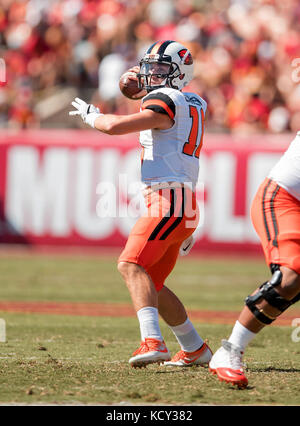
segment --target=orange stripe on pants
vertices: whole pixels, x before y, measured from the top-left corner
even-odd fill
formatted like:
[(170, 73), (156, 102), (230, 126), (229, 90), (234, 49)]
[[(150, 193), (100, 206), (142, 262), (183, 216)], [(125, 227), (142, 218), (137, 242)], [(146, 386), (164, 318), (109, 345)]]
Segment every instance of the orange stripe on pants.
[(253, 225), (260, 239), (266, 260), (267, 264), (276, 264), (287, 267), (300, 274), (300, 202), (275, 182), (266, 178), (259, 188), (252, 203), (251, 210), (251, 217)]
[(129, 236), (125, 247), (119, 258), (119, 262), (126, 262), (135, 263), (143, 267), (151, 277), (157, 291), (161, 290), (167, 277), (174, 267), (177, 259), (181, 243), (193, 233), (197, 226), (199, 219), (199, 213), (195, 195), (189, 188), (185, 188), (178, 187), (172, 189), (168, 188), (150, 192), (145, 199), (147, 210), (145, 214), (136, 222)]

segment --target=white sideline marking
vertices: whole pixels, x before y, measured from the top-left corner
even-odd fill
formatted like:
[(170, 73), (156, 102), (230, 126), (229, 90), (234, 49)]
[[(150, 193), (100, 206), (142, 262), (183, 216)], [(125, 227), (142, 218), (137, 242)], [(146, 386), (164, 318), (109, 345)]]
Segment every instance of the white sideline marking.
[(5, 343), (6, 341), (6, 321), (4, 319), (0, 318), (0, 342)]

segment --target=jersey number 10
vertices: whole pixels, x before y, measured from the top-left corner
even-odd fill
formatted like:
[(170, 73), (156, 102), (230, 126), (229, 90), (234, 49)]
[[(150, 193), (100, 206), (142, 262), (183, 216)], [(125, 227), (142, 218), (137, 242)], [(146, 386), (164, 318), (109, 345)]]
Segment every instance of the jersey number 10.
[(199, 109), (194, 106), (189, 106), (190, 117), (192, 118), (192, 123), (188, 140), (183, 147), (183, 153), (190, 156), (194, 156), (199, 159), (200, 152), (203, 144), (204, 124), (204, 113), (201, 108), (201, 136), (200, 141), (198, 145), (197, 144), (199, 137)]

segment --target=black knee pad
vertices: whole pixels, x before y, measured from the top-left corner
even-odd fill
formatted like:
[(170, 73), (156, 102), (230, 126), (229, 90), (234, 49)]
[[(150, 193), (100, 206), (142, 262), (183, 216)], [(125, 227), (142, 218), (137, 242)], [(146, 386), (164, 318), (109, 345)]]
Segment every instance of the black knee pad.
[(245, 303), (257, 319), (264, 324), (268, 325), (274, 321), (278, 317), (272, 317), (262, 310), (256, 307), (256, 304), (262, 300), (266, 300), (269, 305), (277, 309), (282, 313), (290, 306), (297, 301), (300, 300), (300, 294), (293, 299), (289, 301), (282, 297), (274, 288), (280, 284), (282, 280), (282, 274), (278, 265), (277, 269), (273, 264), (271, 269), (273, 273), (271, 279), (260, 286), (258, 292), (252, 296), (248, 296), (245, 300)]

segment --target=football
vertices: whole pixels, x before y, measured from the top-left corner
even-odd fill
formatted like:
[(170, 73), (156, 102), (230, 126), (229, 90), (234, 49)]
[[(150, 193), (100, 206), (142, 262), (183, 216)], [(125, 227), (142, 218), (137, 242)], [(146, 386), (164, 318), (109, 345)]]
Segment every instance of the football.
[[(123, 95), (131, 99), (139, 99), (143, 97), (145, 92), (138, 87), (138, 80), (135, 72), (127, 71), (120, 77), (119, 84), (120, 89)], [(140, 92), (141, 92), (141, 96), (135, 96)]]

